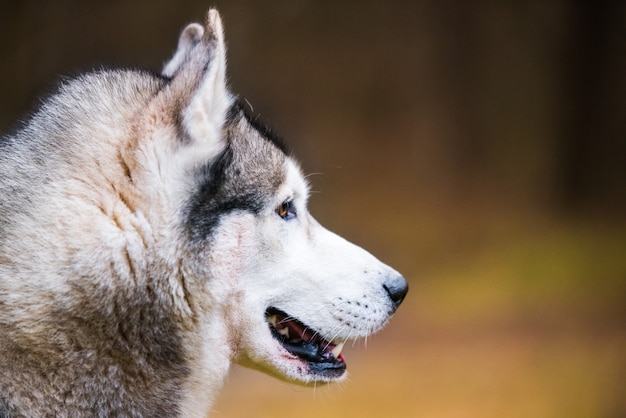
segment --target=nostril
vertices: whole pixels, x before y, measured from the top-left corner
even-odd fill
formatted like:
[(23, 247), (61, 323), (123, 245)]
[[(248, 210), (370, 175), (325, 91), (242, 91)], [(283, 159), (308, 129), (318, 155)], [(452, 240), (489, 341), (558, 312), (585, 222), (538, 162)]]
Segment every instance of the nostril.
[(388, 281), (387, 283), (383, 284), (383, 288), (385, 289), (393, 303), (395, 310), (401, 304), (405, 297), (408, 291), (408, 285), (405, 279), (401, 276), (398, 276), (393, 279)]

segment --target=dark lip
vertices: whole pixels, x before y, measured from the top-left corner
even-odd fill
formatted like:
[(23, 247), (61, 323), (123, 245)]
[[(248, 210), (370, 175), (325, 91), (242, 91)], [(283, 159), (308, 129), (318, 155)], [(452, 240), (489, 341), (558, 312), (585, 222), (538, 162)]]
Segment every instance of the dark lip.
[[(306, 342), (298, 338), (294, 340), (282, 335), (268, 322), (268, 326), (274, 339), (278, 341), (285, 350), (307, 363), (311, 373), (318, 376), (329, 379), (336, 379), (343, 375), (346, 369), (346, 364), (342, 357), (339, 360), (326, 349), (331, 344), (322, 338), (317, 336)], [(285, 312), (274, 307), (271, 307), (266, 310), (266, 318), (272, 315), (277, 315), (280, 317), (287, 318), (295, 323), (297, 327), (308, 330), (314, 330)], [(312, 334), (317, 335), (317, 331)]]

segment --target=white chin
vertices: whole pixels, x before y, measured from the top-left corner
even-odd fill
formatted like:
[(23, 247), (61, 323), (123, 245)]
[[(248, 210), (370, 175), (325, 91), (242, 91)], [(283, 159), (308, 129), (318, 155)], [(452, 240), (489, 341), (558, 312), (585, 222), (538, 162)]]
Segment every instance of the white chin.
[(260, 370), (281, 380), (302, 385), (310, 385), (324, 383), (338, 382), (344, 380), (347, 375), (346, 369), (329, 368), (300, 359), (283, 350), (285, 355), (274, 356), (266, 362), (245, 365), (255, 369)]
[(314, 361), (303, 358), (290, 352), (269, 332), (262, 337), (252, 341), (248, 341), (247, 354), (240, 358), (238, 362), (243, 366), (263, 372), (282, 380), (303, 385), (309, 385), (342, 381), (347, 375), (345, 362), (336, 360), (328, 361)]

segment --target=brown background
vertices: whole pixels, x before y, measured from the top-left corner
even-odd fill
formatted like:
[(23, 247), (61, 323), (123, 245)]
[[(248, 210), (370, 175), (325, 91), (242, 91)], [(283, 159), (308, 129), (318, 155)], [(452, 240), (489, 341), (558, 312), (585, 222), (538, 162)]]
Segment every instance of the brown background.
[(293, 147), (313, 185), (312, 210), (323, 224), (364, 246), (405, 274), (413, 289), (388, 329), (346, 351), (351, 377), (348, 383), (310, 390), (287, 385), (262, 375), (235, 367), (216, 408), (215, 416), (506, 417), (618, 417), (626, 415), (626, 319), (626, 3), (601, 1), (348, 1), (313, 0), (237, 1), (121, 1), (4, 1), (0, 7), (0, 130), (5, 132), (63, 77), (101, 66), (134, 66), (158, 71), (174, 50), (180, 29), (190, 21), (202, 21), (210, 4), (218, 7), (226, 24), (231, 88), (248, 101)]

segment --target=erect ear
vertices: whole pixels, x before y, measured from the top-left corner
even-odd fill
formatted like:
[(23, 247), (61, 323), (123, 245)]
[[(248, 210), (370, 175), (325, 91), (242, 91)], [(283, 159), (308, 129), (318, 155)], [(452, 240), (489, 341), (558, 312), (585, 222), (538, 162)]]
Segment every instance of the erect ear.
[[(223, 148), (222, 128), (233, 100), (226, 87), (226, 53), (222, 23), (217, 10), (211, 9), (208, 14), (207, 23), (203, 31), (198, 29), (198, 25), (190, 25), (183, 31), (176, 54), (164, 69), (164, 73), (172, 73), (173, 77), (170, 83), (171, 100), (178, 104), (172, 109), (179, 114), (175, 117), (188, 140), (186, 148), (194, 160), (204, 159), (216, 154)], [(196, 37), (201, 33), (202, 37)]]
[(164, 66), (161, 74), (166, 77), (173, 77), (188, 57), (191, 51), (202, 39), (204, 32), (204, 28), (200, 25), (196, 23), (192, 23), (187, 26), (180, 35), (176, 52), (173, 56)]

